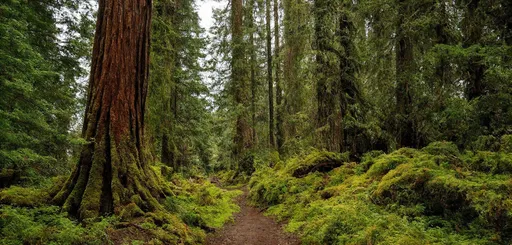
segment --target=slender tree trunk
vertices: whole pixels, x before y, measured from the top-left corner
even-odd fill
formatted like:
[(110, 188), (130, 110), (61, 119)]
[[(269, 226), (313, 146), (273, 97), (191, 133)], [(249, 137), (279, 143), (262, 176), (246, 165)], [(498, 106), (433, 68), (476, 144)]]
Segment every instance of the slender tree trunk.
[(340, 77), (339, 99), (340, 107), (340, 114), (341, 120), (340, 125), (336, 126), (337, 139), (339, 143), (339, 151), (341, 152), (348, 151), (349, 146), (347, 140), (350, 139), (352, 146), (350, 150), (352, 154), (357, 153), (356, 137), (359, 132), (352, 132), (353, 135), (349, 135), (345, 131), (344, 125), (346, 124), (347, 117), (350, 113), (354, 118), (358, 112), (349, 111), (352, 105), (359, 103), (361, 105), (365, 104), (361, 97), (360, 90), (356, 78), (357, 63), (353, 57), (356, 57), (356, 50), (353, 39), (354, 24), (347, 11), (352, 7), (352, 0), (344, 0), (341, 5), (341, 9), (339, 19), (339, 35), (340, 45), (343, 51), (339, 53)]
[[(179, 155), (176, 151), (177, 142), (175, 142), (176, 137), (174, 137), (176, 129), (176, 123), (178, 116), (178, 97), (179, 93), (178, 88), (179, 81), (176, 75), (172, 75), (171, 74), (168, 83), (171, 88), (169, 99), (169, 108), (167, 108), (166, 116), (169, 120), (162, 126), (164, 127), (162, 139), (162, 150), (161, 155), (162, 163), (175, 169), (177, 169), (178, 159), (175, 157)], [(181, 7), (182, 0), (175, 0), (172, 2), (159, 2), (159, 3), (165, 11), (161, 12), (171, 24), (174, 30), (180, 30), (183, 22), (183, 18), (178, 11)], [(180, 69), (181, 63), (179, 56), (179, 50), (183, 49), (178, 37), (173, 36), (171, 39), (166, 42), (167, 50), (169, 50), (171, 63), (167, 64), (167, 68), (174, 74)]]
[(161, 162), (167, 166), (172, 166), (172, 162), (173, 162), (171, 155), (172, 156), (171, 148), (169, 144), (169, 138), (167, 134), (165, 132), (162, 136), (162, 140), (161, 145), (162, 143), (161, 156)]
[(113, 0), (100, 0), (90, 79), (90, 88), (83, 132), (83, 137), (90, 142), (83, 147), (78, 164), (70, 177), (59, 192), (53, 198), (54, 203), (63, 206), (63, 210), (80, 219), (98, 217), (99, 215), (118, 214), (127, 206), (135, 207), (142, 212), (154, 211), (161, 208), (157, 199), (165, 196), (164, 188), (146, 160), (144, 138), (144, 115), (148, 81), (151, 13), (151, 0), (126, 0), (121, 3)]
[(282, 86), (280, 77), (281, 71), (280, 46), (280, 36), (279, 13), (279, 4), (278, 0), (274, 0), (274, 27), (275, 47), (274, 52), (275, 60), (274, 58), (275, 64), (275, 70), (276, 92), (276, 104), (277, 108), (276, 123), (276, 138), (277, 148), (279, 153), (283, 153), (282, 149), (284, 142), (283, 116), (282, 101)]
[(267, 74), (268, 90), (269, 104), (268, 102), (269, 110), (269, 143), (271, 148), (275, 148), (274, 129), (274, 90), (272, 73), (273, 69), (272, 56), (273, 56), (272, 52), (271, 19), (271, 0), (266, 0), (266, 32), (267, 34), (266, 38), (267, 52)]
[[(480, 0), (470, 0), (467, 6), (467, 8), (463, 22), (463, 32), (464, 36), (463, 47), (468, 48), (479, 43), (483, 32), (483, 24), (481, 23), (482, 15), (478, 9), (480, 4)], [(468, 59), (467, 68), (467, 79), (466, 96), (468, 100), (472, 100), (482, 95), (484, 91), (484, 87), (483, 80), (486, 68), (482, 63), (482, 57), (477, 56), (473, 56)]]
[(339, 67), (336, 66), (336, 61), (331, 58), (336, 57), (337, 53), (335, 49), (331, 44), (335, 38), (334, 34), (337, 29), (336, 23), (332, 22), (333, 16), (337, 14), (331, 10), (335, 9), (335, 2), (330, 0), (315, 0), (314, 4), (315, 26), (316, 61), (317, 65), (316, 73), (317, 77), (316, 89), (317, 95), (317, 129), (319, 130), (318, 147), (331, 151), (335, 151), (338, 145), (335, 139), (335, 129), (337, 117), (334, 115), (336, 103), (336, 93), (339, 86)]
[(238, 112), (236, 123), (236, 129), (234, 141), (235, 145), (233, 154), (236, 160), (241, 160), (246, 150), (252, 148), (252, 131), (250, 125), (250, 115), (249, 111), (250, 105), (250, 89), (247, 83), (246, 73), (245, 66), (246, 68), (244, 41), (243, 20), (243, 0), (232, 0), (231, 16), (232, 20), (231, 26), (232, 30), (232, 59), (231, 63), (232, 71), (231, 77), (233, 84), (235, 102), (241, 110)]
[[(397, 38), (395, 50), (396, 54), (396, 77), (397, 81), (396, 88), (397, 113), (398, 117), (398, 123), (397, 127), (398, 133), (398, 144), (402, 147), (411, 147), (415, 144), (413, 128), (411, 116), (412, 108), (412, 101), (410, 87), (410, 83), (412, 78), (414, 57), (413, 56), (413, 44), (410, 38), (404, 33), (403, 29), (404, 19), (403, 14), (399, 14), (399, 19), (397, 27), (397, 32), (396, 34)], [(408, 9), (405, 0), (399, 0), (399, 13), (407, 13)]]
[[(445, 91), (445, 87), (451, 83), (450, 72), (450, 64), (448, 59), (443, 55), (440, 56), (439, 61), (436, 65), (435, 69), (435, 73), (436, 79), (431, 79), (430, 83), (431, 91), (434, 96), (434, 106), (439, 112), (445, 105), (447, 97)], [(449, 15), (448, 17), (446, 2), (442, 1), (438, 4), (436, 9), (439, 15), (439, 23), (435, 26), (436, 38), (436, 44), (452, 45), (454, 43), (450, 43), (449, 32)]]
[(255, 4), (254, 0), (249, 1), (250, 6), (248, 9), (248, 25), (250, 32), (249, 40), (250, 44), (250, 69), (251, 91), (251, 102), (252, 124), (251, 126), (252, 130), (252, 138), (255, 144), (257, 144), (256, 125), (256, 100), (257, 92), (256, 69), (256, 64), (257, 60), (256, 53), (256, 49), (254, 39), (254, 32), (255, 34), (254, 25), (254, 4)]
[[(170, 106), (166, 108), (166, 117), (169, 121), (164, 122), (163, 128), (164, 126), (162, 141), (161, 162), (166, 165), (176, 169), (176, 149), (173, 134), (175, 134), (175, 125), (177, 117), (177, 104), (178, 98), (177, 83), (179, 82), (174, 75), (171, 75), (169, 79), (168, 84), (171, 88), (168, 104)], [(169, 20), (175, 30), (179, 30), (182, 20), (181, 16), (177, 13), (179, 8), (180, 10), (181, 0), (176, 0), (173, 2), (159, 2), (162, 8), (166, 10), (161, 13), (168, 20)], [(167, 64), (167, 68), (170, 69), (173, 74), (180, 68), (180, 61), (178, 57), (178, 51), (180, 48), (180, 44), (178, 38), (174, 37), (168, 40), (166, 47), (170, 54), (168, 58), (171, 62)]]
[(286, 89), (283, 104), (286, 111), (286, 117), (290, 117), (290, 120), (286, 119), (286, 137), (293, 138), (297, 136), (299, 124), (295, 118), (302, 109), (304, 104), (304, 89), (301, 77), (301, 71), (300, 67), (304, 52), (305, 44), (307, 38), (304, 34), (304, 30), (306, 27), (306, 21), (308, 21), (306, 3), (302, 0), (285, 0), (284, 13), (285, 22), (284, 27), (285, 47), (284, 78)]

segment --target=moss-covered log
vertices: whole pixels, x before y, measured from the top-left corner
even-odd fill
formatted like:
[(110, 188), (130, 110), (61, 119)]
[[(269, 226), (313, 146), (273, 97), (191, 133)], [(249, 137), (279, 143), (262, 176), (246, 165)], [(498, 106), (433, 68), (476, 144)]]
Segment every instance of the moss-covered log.
[(148, 80), (149, 51), (151, 14), (151, 0), (129, 0), (120, 2), (112, 0), (100, 0), (93, 53), (88, 99), (82, 136), (90, 142), (83, 146), (79, 162), (70, 177), (59, 191), (53, 194), (53, 202), (58, 205), (62, 205), (64, 211), (80, 219), (90, 218), (103, 215), (124, 213), (125, 207), (138, 210), (137, 214), (161, 209), (158, 200), (168, 193), (146, 160), (144, 142), (144, 117)]
[(297, 167), (293, 170), (292, 175), (293, 177), (300, 178), (304, 177), (310, 173), (316, 172), (320, 172), (325, 173), (330, 171), (343, 165), (344, 162), (348, 161), (347, 154), (343, 155), (331, 152), (314, 152), (306, 157), (302, 163)]

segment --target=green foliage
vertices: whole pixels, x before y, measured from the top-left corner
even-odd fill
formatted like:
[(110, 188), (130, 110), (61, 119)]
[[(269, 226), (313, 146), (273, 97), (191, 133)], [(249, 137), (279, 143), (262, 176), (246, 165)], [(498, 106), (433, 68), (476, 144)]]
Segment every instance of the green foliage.
[(171, 1), (159, 0), (154, 2), (154, 16), (152, 22), (152, 42), (151, 49), (150, 82), (148, 94), (148, 111), (147, 115), (149, 133), (155, 141), (151, 146), (152, 151), (155, 155), (160, 156), (160, 161), (178, 171), (194, 166), (207, 168), (211, 157), (210, 140), (211, 115), (209, 109), (210, 104), (206, 98), (209, 94), (208, 88), (201, 79), (201, 73), (204, 68), (200, 61), (205, 55), (203, 49), (207, 44), (203, 34), (204, 30), (199, 26), (199, 17), (195, 8), (195, 0)]
[(47, 190), (29, 188), (13, 187), (0, 191), (0, 244), (110, 244), (116, 242), (136, 240), (158, 244), (198, 244), (204, 241), (206, 231), (221, 227), (227, 222), (232, 220), (232, 214), (241, 210), (234, 202), (234, 198), (242, 193), (240, 190), (229, 191), (221, 189), (202, 178), (186, 179), (181, 174), (173, 174), (170, 178), (172, 182), (171, 187), (175, 195), (169, 196), (161, 202), (166, 209), (150, 213), (144, 212), (132, 203), (124, 207), (120, 215), (99, 219), (89, 219), (79, 223), (71, 218), (58, 207), (48, 205), (50, 199)]
[(281, 219), (288, 219), (287, 231), (298, 232), (305, 244), (503, 244), (511, 242), (512, 212), (512, 203), (510, 199), (512, 189), (511, 174), (508, 168), (512, 155), (502, 152), (466, 152), (462, 155), (454, 144), (447, 142), (435, 142), (420, 150), (404, 148), (389, 154), (374, 152), (365, 155), (362, 162), (346, 164), (327, 173), (311, 173), (303, 178), (294, 178), (287, 168), (307, 163), (310, 158), (318, 153), (297, 157), (281, 163), (272, 168), (264, 166), (258, 169), (250, 181), (250, 199), (259, 206), (269, 207), (267, 213)]
[[(80, 65), (89, 53), (91, 31), (90, 12), (79, 15), (55, 15), (56, 11), (74, 11), (89, 4), (70, 0), (60, 1), (25, 1), (7, 0), (0, 3), (0, 66), (3, 70), (0, 74), (0, 90), (2, 94), (0, 101), (0, 169), (13, 169), (17, 174), (1, 179), (0, 188), (14, 184), (36, 184), (46, 177), (66, 172), (68, 168), (67, 162), (68, 158), (67, 151), (71, 149), (70, 134), (74, 114), (79, 106), (76, 95), (82, 89), (77, 81), (85, 72)], [(65, 30), (61, 32), (58, 25)]]
[(501, 145), (500, 150), (507, 153), (512, 153), (512, 135), (503, 135), (501, 138)]
[(59, 207), (51, 206), (44, 206), (32, 209), (26, 208), (16, 208), (8, 206), (0, 206), (0, 243), (8, 245), (25, 244), (108, 244), (109, 241), (105, 232), (113, 221), (112, 219), (106, 219), (83, 226), (76, 222), (69, 219), (65, 213), (61, 213)]
[(241, 194), (241, 191), (228, 191), (219, 188), (209, 182), (204, 180), (200, 180), (196, 183), (192, 183), (188, 182), (178, 175), (174, 175), (172, 179), (176, 183), (181, 187), (180, 194), (176, 196), (167, 197), (164, 204), (168, 211), (177, 214), (187, 225), (210, 229), (222, 227), (224, 223), (231, 220), (232, 214), (239, 211), (239, 207), (233, 203), (233, 199), (237, 196)]

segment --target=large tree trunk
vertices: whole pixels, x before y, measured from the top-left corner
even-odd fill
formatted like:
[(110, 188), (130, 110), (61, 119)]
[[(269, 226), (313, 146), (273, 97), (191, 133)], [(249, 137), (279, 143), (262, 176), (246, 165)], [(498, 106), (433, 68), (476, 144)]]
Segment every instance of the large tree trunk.
[(270, 11), (271, 5), (271, 0), (266, 0), (266, 30), (267, 34), (266, 38), (267, 58), (267, 75), (268, 89), (269, 123), (269, 143), (271, 148), (275, 148), (274, 131), (274, 95), (273, 91), (274, 89), (272, 75), (273, 66), (272, 61), (272, 46), (271, 41), (272, 43), (271, 28), (271, 9)]
[(124, 207), (129, 206), (143, 212), (154, 211), (160, 208), (157, 198), (165, 197), (164, 189), (146, 159), (144, 141), (144, 117), (148, 80), (149, 49), (150, 45), (151, 0), (128, 0), (120, 2), (113, 0), (100, 0), (93, 54), (88, 99), (83, 130), (83, 136), (89, 143), (83, 147), (78, 164), (70, 177), (60, 191), (53, 198), (54, 203), (63, 206), (63, 210), (80, 219), (96, 217), (100, 215), (120, 214)]

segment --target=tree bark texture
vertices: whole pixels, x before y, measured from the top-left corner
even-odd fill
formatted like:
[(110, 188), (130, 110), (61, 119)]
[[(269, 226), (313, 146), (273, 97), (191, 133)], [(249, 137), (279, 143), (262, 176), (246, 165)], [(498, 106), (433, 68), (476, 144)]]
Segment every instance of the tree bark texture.
[(63, 206), (63, 210), (80, 219), (97, 217), (101, 215), (120, 214), (129, 206), (141, 212), (155, 211), (160, 208), (158, 199), (166, 195), (162, 184), (147, 162), (144, 140), (144, 118), (147, 89), (148, 84), (151, 12), (152, 0), (126, 0), (121, 2), (113, 0), (100, 0), (93, 52), (88, 99), (83, 130), (83, 136), (89, 143), (83, 146), (78, 164), (62, 188), (53, 198), (54, 203)]
[(243, 0), (232, 0), (231, 18), (232, 38), (232, 60), (231, 64), (232, 70), (231, 78), (233, 83), (235, 103), (237, 104), (239, 109), (236, 122), (236, 129), (234, 141), (235, 145), (234, 152), (234, 156), (236, 160), (241, 160), (246, 150), (252, 148), (252, 132), (250, 124), (250, 91), (249, 85), (247, 80), (247, 76), (245, 56), (243, 21)]
[(300, 66), (303, 58), (306, 41), (305, 31), (309, 17), (307, 14), (307, 4), (302, 0), (284, 0), (284, 20), (285, 18), (284, 28), (285, 48), (283, 73), (285, 86), (284, 90), (285, 94), (283, 103), (284, 105), (286, 128), (285, 133), (287, 138), (296, 138), (298, 131), (298, 121), (293, 119), (301, 110), (304, 104), (304, 86)]

